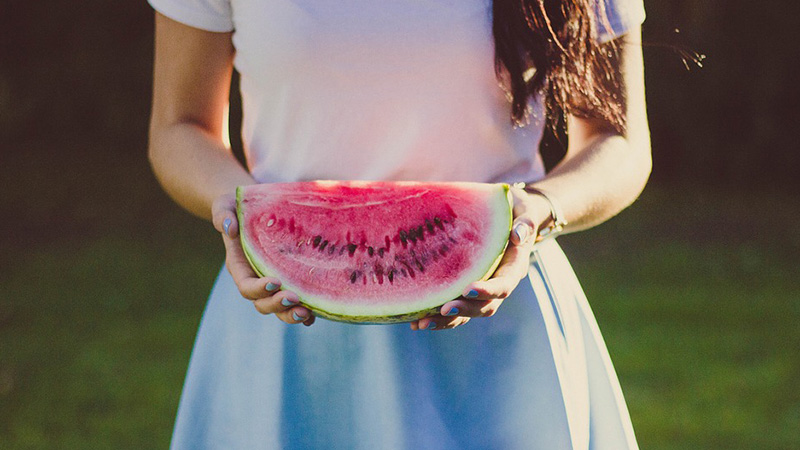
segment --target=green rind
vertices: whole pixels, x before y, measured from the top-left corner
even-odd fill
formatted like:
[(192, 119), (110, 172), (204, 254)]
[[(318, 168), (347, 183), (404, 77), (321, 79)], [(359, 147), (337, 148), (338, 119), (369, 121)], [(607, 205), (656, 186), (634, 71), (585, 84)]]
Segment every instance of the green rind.
[[(432, 307), (421, 309), (417, 311), (394, 315), (349, 315), (329, 312), (316, 306), (310, 305), (304, 301), (303, 297), (298, 294), (301, 305), (311, 310), (317, 316), (336, 321), (357, 324), (387, 324), (408, 322), (420, 319), (424, 317), (438, 313), (441, 306), (457, 297), (452, 298)], [(239, 186), (236, 192), (237, 214), (239, 225), (240, 241), (246, 258), (256, 273), (261, 277), (272, 276), (267, 269), (261, 264), (255, 256), (256, 253), (247, 242), (244, 236), (244, 214), (241, 202), (243, 195), (243, 187)], [(507, 237), (511, 230), (513, 222), (513, 201), (510, 191), (510, 185), (502, 183), (502, 187), (507, 200), (507, 208), (497, 212), (503, 213), (507, 211), (508, 225), (505, 231), (505, 244), (489, 269), (479, 280), (483, 281), (491, 277), (497, 268), (504, 254), (508, 244)], [(283, 283), (280, 290), (289, 290), (297, 293), (293, 286)]]
[(260, 277), (270, 276), (266, 271), (264, 267), (262, 267), (257, 258), (254, 257), (250, 254), (256, 254), (247, 242), (244, 236), (244, 215), (243, 208), (240, 206), (243, 194), (243, 186), (238, 186), (236, 192), (237, 219), (239, 226), (239, 234), (240, 242), (246, 258), (256, 273)]
[[(509, 205), (508, 223), (507, 234), (510, 234), (513, 224), (513, 198), (508, 184), (503, 183), (502, 185)], [(493, 275), (500, 263), (503, 257), (508, 246), (508, 240), (506, 240), (506, 243), (503, 249), (492, 264), (489, 270), (480, 280), (484, 281), (488, 279)]]
[(313, 307), (301, 302), (305, 307), (313, 311), (316, 316), (322, 317), (331, 320), (342, 322), (367, 325), (372, 324), (386, 324), (410, 322), (416, 320), (432, 315), (437, 314), (441, 305), (436, 307), (410, 313), (390, 316), (352, 316), (330, 313), (315, 307)]

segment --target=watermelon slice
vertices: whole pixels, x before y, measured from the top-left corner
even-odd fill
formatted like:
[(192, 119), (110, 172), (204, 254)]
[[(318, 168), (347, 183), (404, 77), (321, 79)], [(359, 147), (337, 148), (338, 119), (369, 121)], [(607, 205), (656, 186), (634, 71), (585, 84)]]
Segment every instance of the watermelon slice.
[(363, 182), (306, 182), (266, 184), (238, 187), (237, 206), (242, 247), (254, 270), (261, 276), (273, 276), (281, 280), (283, 288), (297, 293), (302, 303), (318, 316), (339, 321), (359, 323), (386, 323), (411, 321), (437, 312), (438, 307), (459, 296), (470, 283), (487, 278), (493, 273), (506, 247), (512, 221), (511, 199), (508, 185), (473, 183)]

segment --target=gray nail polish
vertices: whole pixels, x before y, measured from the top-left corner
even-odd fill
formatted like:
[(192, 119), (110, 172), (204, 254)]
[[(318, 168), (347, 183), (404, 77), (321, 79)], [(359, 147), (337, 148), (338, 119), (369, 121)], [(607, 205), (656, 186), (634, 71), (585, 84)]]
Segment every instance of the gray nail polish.
[(283, 298), (281, 301), (281, 303), (284, 307), (288, 307), (292, 306), (296, 304), (292, 299), (287, 298)]
[(268, 282), (265, 288), (268, 291), (273, 291), (277, 289), (278, 289), (279, 285), (275, 284), (271, 282)]
[(230, 218), (226, 218), (223, 223), (223, 227), (225, 234), (229, 234), (229, 230), (232, 223), (232, 221)]
[(526, 225), (521, 223), (514, 227), (514, 232), (516, 235), (520, 243), (525, 242), (528, 236), (529, 230), (529, 226)]
[(305, 321), (307, 318), (300, 316), (295, 312), (292, 313), (292, 314), (295, 321)]
[(435, 329), (437, 325), (436, 324), (435, 322), (431, 321), (431, 323), (430, 321), (426, 327), (427, 330), (431, 330)]

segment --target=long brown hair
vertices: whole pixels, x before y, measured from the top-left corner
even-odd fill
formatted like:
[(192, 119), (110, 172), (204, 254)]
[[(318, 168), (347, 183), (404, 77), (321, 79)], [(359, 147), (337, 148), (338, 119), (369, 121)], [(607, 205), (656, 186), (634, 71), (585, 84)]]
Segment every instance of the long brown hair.
[(609, 20), (594, 17), (605, 17), (604, 0), (493, 0), (493, 31), (495, 42), (495, 63), (498, 77), (508, 82), (512, 105), (512, 120), (519, 125), (527, 121), (528, 102), (532, 96), (543, 95), (548, 113), (559, 112), (589, 118), (601, 119), (619, 133), (625, 130), (625, 103), (621, 93), (618, 69), (613, 62), (620, 55), (616, 43), (599, 43), (596, 38), (598, 29), (610, 29)]

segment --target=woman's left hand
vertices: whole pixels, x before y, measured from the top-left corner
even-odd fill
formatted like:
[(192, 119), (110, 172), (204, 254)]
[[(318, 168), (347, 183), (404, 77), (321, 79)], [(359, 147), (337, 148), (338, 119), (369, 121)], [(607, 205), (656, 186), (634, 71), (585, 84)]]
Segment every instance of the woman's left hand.
[(464, 324), (474, 317), (491, 317), (497, 312), (504, 299), (508, 297), (527, 274), (529, 269), (530, 257), (539, 225), (550, 218), (550, 211), (548, 203), (538, 195), (532, 195), (517, 187), (511, 187), (514, 219), (508, 245), (499, 265), (490, 279), (473, 283), (466, 288), (463, 296), (447, 303), (442, 306), (439, 314), (431, 316), (412, 322), (410, 327), (414, 330), (437, 330), (453, 328)]

